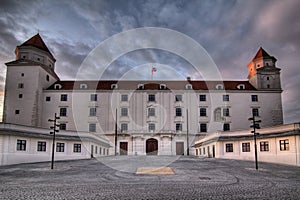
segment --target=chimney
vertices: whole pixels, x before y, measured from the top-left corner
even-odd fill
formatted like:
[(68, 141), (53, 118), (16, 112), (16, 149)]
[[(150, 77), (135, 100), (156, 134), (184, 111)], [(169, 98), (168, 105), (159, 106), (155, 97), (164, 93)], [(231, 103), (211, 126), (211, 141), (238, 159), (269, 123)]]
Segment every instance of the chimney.
[(186, 77), (187, 81), (191, 81), (191, 77), (189, 76)]

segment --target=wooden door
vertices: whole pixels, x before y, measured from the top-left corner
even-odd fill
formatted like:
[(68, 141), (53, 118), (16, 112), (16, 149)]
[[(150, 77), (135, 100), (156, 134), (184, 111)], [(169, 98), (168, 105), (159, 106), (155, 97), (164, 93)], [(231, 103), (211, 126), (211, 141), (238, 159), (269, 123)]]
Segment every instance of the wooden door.
[(146, 154), (149, 155), (157, 155), (158, 153), (158, 141), (156, 139), (152, 138), (150, 140), (149, 138), (146, 142)]
[(120, 155), (128, 155), (128, 142), (120, 142)]
[(184, 155), (184, 142), (176, 142), (176, 155)]

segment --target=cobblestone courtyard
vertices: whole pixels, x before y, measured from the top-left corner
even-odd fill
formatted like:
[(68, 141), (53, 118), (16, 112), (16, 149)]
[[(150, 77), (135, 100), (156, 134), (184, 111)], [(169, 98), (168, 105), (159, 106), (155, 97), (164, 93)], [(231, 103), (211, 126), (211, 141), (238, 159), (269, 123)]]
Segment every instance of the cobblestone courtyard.
[[(253, 162), (226, 160), (197, 158), (193, 157), (175, 157), (153, 156), (134, 157), (120, 156), (118, 157), (108, 157), (99, 159), (74, 161), (56, 162), (54, 170), (50, 170), (50, 163), (45, 163), (23, 164), (11, 166), (4, 166), (0, 167), (0, 199), (300, 199), (300, 168), (296, 167), (263, 163), (259, 163), (259, 171), (255, 171)], [(137, 169), (145, 167), (163, 167), (166, 166), (173, 170), (174, 174), (136, 174)]]

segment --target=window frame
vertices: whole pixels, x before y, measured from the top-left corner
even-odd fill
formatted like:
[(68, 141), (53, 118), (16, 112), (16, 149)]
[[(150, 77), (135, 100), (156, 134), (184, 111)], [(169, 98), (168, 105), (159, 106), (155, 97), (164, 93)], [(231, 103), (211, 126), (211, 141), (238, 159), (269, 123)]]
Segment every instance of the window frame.
[(289, 139), (282, 139), (284, 140), (279, 140), (280, 150), (281, 151), (289, 151), (290, 148), (288, 147), (290, 146), (289, 143)]
[(176, 96), (175, 94), (175, 102), (182, 102), (182, 95), (181, 94), (177, 94)]
[(66, 94), (61, 94), (61, 96), (60, 101), (64, 101), (62, 102), (68, 101), (68, 95)]
[(175, 107), (175, 116), (178, 117), (182, 117), (182, 108), (181, 107), (177, 107), (176, 109)]
[(223, 95), (223, 99), (222, 97), (223, 101), (224, 102), (229, 102), (230, 101), (230, 97), (229, 94), (227, 94)]
[(149, 132), (154, 132), (156, 127), (155, 128), (155, 123), (150, 123), (149, 122), (148, 127)]
[(258, 95), (251, 95), (251, 101), (254, 102), (258, 102)]
[(46, 152), (46, 141), (38, 141), (37, 144), (37, 151), (40, 152)]
[(96, 116), (97, 116), (97, 108), (95, 107), (90, 107), (89, 112), (89, 116), (93, 116), (91, 117)]
[(65, 117), (67, 116), (67, 108), (65, 107), (61, 107), (60, 110), (60, 115), (58, 116)]
[(121, 102), (128, 102), (128, 94), (122, 94), (121, 97)]
[(90, 97), (90, 101), (94, 102), (97, 101), (98, 101), (98, 95), (96, 94), (91, 94)]
[(225, 152), (228, 153), (232, 153), (233, 151), (233, 143), (226, 143), (225, 146)]
[(27, 141), (22, 139), (17, 139), (17, 143), (15, 144), (17, 144), (16, 149), (18, 151), (26, 151), (26, 145)]
[(65, 143), (61, 142), (57, 142), (56, 145), (56, 152), (66, 152), (64, 151), (65, 149)]
[(251, 152), (250, 143), (251, 142), (246, 142), (242, 143), (242, 152)]
[(74, 143), (73, 146), (73, 152), (76, 153), (81, 153), (81, 144), (79, 143)]
[(269, 141), (261, 141), (260, 144), (260, 151), (262, 152), (269, 151)]
[(199, 128), (199, 132), (204, 133), (208, 132), (207, 131), (207, 123), (200, 123)]
[(96, 131), (96, 124), (94, 123), (89, 123), (89, 132), (95, 133)]
[(199, 101), (202, 102), (206, 102), (206, 95), (200, 94), (199, 97)]
[(223, 126), (223, 131), (230, 131), (230, 123), (224, 123)]
[(199, 111), (199, 116), (202, 117), (207, 117), (207, 109), (205, 108), (200, 108)]
[(148, 102), (155, 102), (156, 100), (155, 94), (148, 94)]
[(154, 116), (152, 117), (154, 117), (156, 113), (155, 112), (155, 108), (151, 108), (153, 107), (149, 108), (148, 109), (148, 117)]
[(125, 107), (121, 108), (121, 116), (123, 117), (127, 117), (128, 115), (128, 108), (127, 107), (123, 108)]

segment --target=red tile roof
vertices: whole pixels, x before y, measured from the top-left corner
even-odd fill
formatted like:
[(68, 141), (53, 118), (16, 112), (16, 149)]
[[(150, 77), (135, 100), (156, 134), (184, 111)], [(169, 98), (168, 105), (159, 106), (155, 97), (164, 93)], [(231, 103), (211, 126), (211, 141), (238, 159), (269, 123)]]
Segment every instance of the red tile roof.
[(39, 33), (35, 35), (26, 41), (22, 44), (19, 46), (33, 46), (44, 51), (48, 52), (54, 60), (55, 60), (53, 56), (48, 48), (44, 42), (39, 34)]
[(47, 90), (55, 90), (55, 84), (59, 84), (62, 86), (61, 90), (85, 90), (80, 88), (80, 84), (87, 84), (87, 90), (112, 90), (112, 84), (118, 84), (118, 90), (138, 90), (138, 84), (144, 84), (144, 90), (160, 90), (160, 84), (166, 84), (166, 90), (185, 90), (186, 84), (191, 84), (194, 91), (195, 90), (216, 90), (216, 86), (219, 84), (223, 84), (225, 90), (242, 90), (237, 87), (240, 85), (244, 85), (246, 90), (257, 90), (247, 81), (141, 81), (133, 81), (127, 80), (129, 81), (120, 80), (122, 81), (112, 80), (102, 80), (98, 81), (59, 81), (50, 86)]
[(260, 48), (254, 57), (253, 60), (255, 60), (255, 59), (263, 57), (264, 58), (270, 58), (271, 57), (261, 46)]

